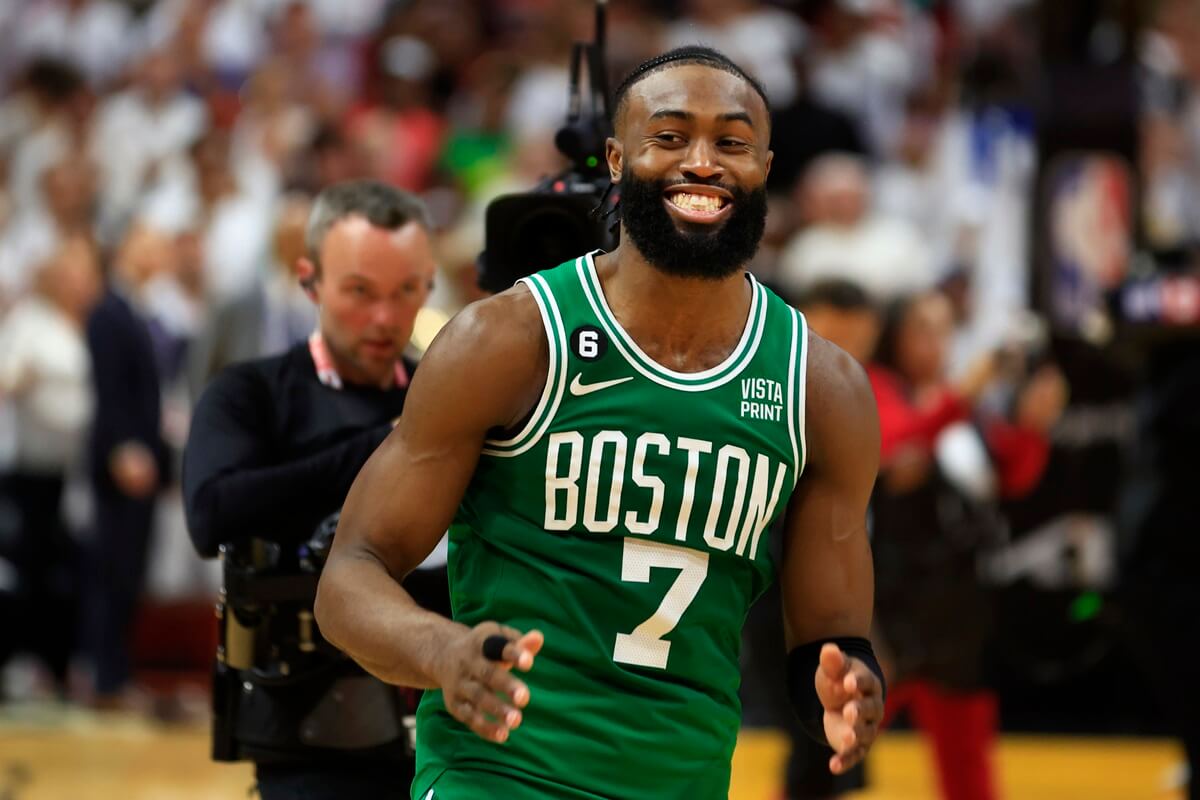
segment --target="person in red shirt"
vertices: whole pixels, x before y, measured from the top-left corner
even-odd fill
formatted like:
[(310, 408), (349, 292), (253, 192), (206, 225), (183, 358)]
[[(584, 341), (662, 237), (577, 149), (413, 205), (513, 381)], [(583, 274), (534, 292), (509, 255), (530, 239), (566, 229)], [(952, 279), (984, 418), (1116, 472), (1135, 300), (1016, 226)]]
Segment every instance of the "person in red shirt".
[[(1003, 359), (1011, 354), (989, 353), (977, 361), (959, 381), (951, 381), (945, 374), (954, 322), (950, 300), (936, 291), (901, 300), (890, 309), (877, 355), (867, 369), (881, 417), (881, 454), (884, 468), (892, 467), (891, 484), (902, 489), (911, 474), (917, 482), (926, 470), (932, 449), (939, 435), (949, 426), (972, 417), (975, 404), (1000, 375)], [(997, 471), (1000, 496), (1008, 500), (1031, 492), (1043, 472), (1049, 455), (1049, 441), (1046, 434), (1060, 416), (1066, 400), (1066, 385), (1059, 371), (1051, 365), (1044, 365), (1025, 381), (1016, 394), (1010, 419), (993, 414), (981, 420), (981, 431)]]
[(888, 719), (907, 707), (914, 724), (933, 740), (942, 796), (948, 800), (992, 800), (997, 794), (990, 757), (998, 724), (995, 695), (984, 686), (979, 670), (989, 617), (987, 596), (973, 569), (978, 549), (1003, 530), (996, 500), (1017, 497), (1034, 489), (1044, 470), (1051, 450), (1047, 433), (1062, 412), (1066, 397), (1065, 383), (1056, 369), (1047, 365), (1020, 379), (1008, 416), (980, 412), (979, 399), (1003, 377), (1003, 356), (989, 353), (955, 382), (947, 377), (947, 361), (954, 323), (950, 300), (936, 291), (905, 299), (890, 309), (874, 362), (867, 369), (879, 409), (881, 432), (881, 470), (872, 505), (872, 533), (876, 564), (878, 636), (890, 657)]

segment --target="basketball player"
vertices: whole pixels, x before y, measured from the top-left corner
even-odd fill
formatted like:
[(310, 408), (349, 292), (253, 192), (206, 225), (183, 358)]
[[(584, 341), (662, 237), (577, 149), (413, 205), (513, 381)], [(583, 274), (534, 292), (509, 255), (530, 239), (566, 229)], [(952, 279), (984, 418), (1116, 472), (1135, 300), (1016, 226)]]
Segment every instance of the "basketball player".
[[(860, 761), (877, 734), (884, 693), (868, 641), (874, 584), (864, 515), (877, 468), (879, 437), (871, 390), (854, 359), (808, 332), (802, 317), (757, 283), (744, 269), (762, 235), (766, 210), (764, 184), (770, 164), (768, 109), (760, 87), (729, 60), (711, 50), (685, 47), (642, 64), (618, 89), (606, 162), (621, 191), (622, 245), (610, 254), (586, 254), (472, 306), (450, 323), (426, 355), (398, 429), (363, 468), (348, 498), (318, 597), (317, 616), (324, 634), (383, 680), (428, 688), (418, 714), (416, 798), (725, 798), (738, 726), (739, 633), (749, 605), (776, 576), (782, 581), (793, 701), (804, 723), (836, 749), (829, 768), (839, 774)], [(419, 609), (399, 584), (449, 526), (453, 621)], [(766, 532), (772, 519), (786, 511), (784, 562), (772, 562)]]

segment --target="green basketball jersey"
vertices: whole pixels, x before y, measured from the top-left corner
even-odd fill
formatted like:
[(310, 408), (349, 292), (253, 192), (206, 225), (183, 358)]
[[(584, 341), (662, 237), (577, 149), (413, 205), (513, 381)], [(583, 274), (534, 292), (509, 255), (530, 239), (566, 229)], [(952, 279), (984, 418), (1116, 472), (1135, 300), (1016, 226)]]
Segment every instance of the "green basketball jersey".
[[(416, 798), (488, 797), (493, 790), (508, 798), (725, 798), (739, 722), (740, 634), (749, 607), (774, 577), (767, 527), (785, 508), (803, 466), (806, 327), (801, 315), (748, 276), (753, 298), (745, 330), (733, 353), (720, 365), (699, 373), (674, 373), (647, 357), (611, 314), (590, 254), (524, 280), (541, 312), (550, 350), (546, 388), (525, 427), (511, 440), (488, 441), (450, 532), (449, 568), (454, 619), (470, 626), (491, 619), (524, 631), (539, 628), (546, 642), (531, 672), (520, 674), (532, 693), (521, 724), (503, 745), (481, 739), (446, 713), (441, 692), (427, 692), (418, 712)], [(439, 775), (448, 770), (473, 772), (471, 781)], [(479, 785), (467, 794), (443, 786)]]

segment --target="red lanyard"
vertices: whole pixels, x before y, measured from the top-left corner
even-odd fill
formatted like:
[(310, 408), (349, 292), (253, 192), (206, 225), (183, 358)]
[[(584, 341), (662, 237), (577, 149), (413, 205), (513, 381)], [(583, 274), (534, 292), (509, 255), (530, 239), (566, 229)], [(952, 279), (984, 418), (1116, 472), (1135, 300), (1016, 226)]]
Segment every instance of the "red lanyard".
[[(317, 371), (318, 379), (324, 385), (340, 391), (343, 387), (343, 383), (320, 331), (314, 331), (309, 337), (308, 342), (310, 353)], [(397, 360), (394, 365), (395, 371), (395, 388), (407, 388), (409, 381), (408, 372), (401, 361)]]

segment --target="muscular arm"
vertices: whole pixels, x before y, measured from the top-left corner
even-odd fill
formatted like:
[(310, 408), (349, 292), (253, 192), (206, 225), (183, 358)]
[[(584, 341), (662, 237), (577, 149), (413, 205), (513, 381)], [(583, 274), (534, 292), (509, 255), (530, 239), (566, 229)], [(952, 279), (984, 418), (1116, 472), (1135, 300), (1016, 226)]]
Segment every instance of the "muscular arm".
[(867, 507), (879, 465), (880, 444), (879, 423), (871, 388), (862, 369), (850, 356), (814, 334), (810, 338), (806, 410), (807, 464), (788, 509), (784, 562), (781, 577), (788, 648), (811, 641), (839, 636), (867, 636), (871, 625), (874, 583), (871, 554), (866, 532)]
[[(865, 659), (873, 659), (864, 640), (870, 630), (873, 606), (873, 567), (866, 529), (866, 511), (879, 464), (880, 442), (878, 418), (871, 389), (861, 368), (848, 355), (819, 337), (811, 336), (805, 426), (808, 463), (790, 503), (786, 522), (782, 587), (792, 697), (803, 724), (835, 749), (829, 769), (842, 774), (863, 758), (876, 737), (883, 713), (882, 684)], [(841, 644), (819, 643), (837, 637)], [(843, 646), (862, 657), (854, 657)]]
[(442, 687), (448, 659), (455, 657), (451, 643), (470, 633), (466, 627), (420, 608), (400, 585), (400, 580), (429, 554), (448, 527), (472, 475), (488, 431), (515, 426), (534, 405), (544, 383), (549, 355), (541, 320), (533, 298), (522, 286), (467, 308), (443, 330), (424, 357), (409, 392), (399, 426), (369, 460), (354, 483), (344, 505), (334, 545), (319, 585), (315, 613), (323, 635), (383, 680), (408, 686)]

